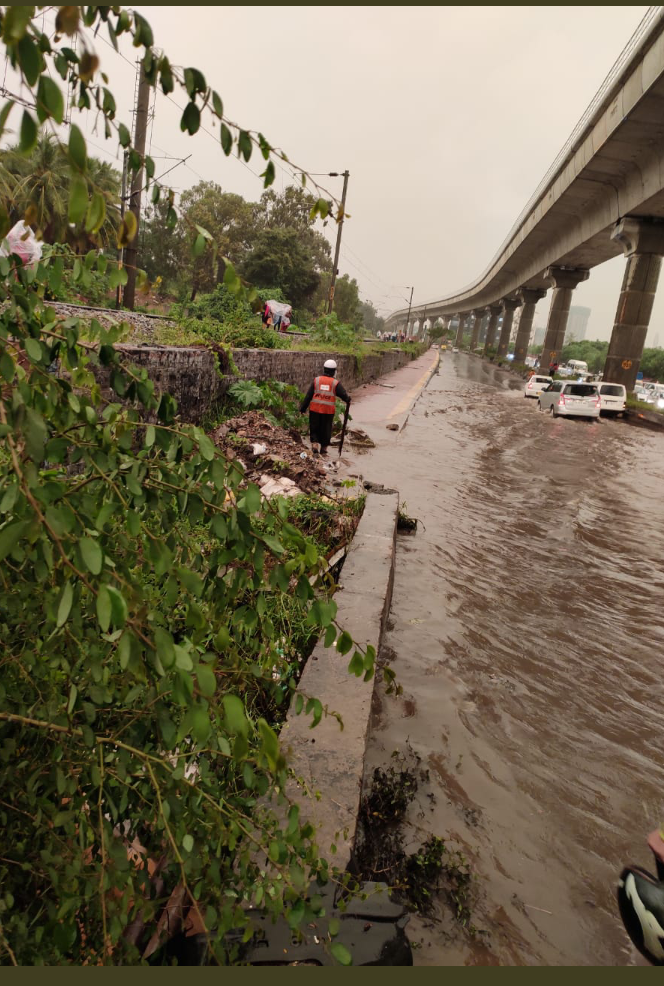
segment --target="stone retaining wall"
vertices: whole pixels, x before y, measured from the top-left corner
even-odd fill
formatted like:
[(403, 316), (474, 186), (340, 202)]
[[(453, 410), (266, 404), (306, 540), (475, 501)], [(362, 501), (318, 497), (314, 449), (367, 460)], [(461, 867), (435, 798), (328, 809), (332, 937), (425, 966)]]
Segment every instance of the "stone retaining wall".
[[(176, 399), (183, 420), (196, 423), (221, 399), (236, 377), (228, 375), (225, 355), (222, 350), (216, 353), (205, 347), (138, 346), (127, 344), (117, 344), (116, 349), (124, 354), (129, 362), (146, 369), (159, 390), (171, 393)], [(233, 358), (238, 369), (240, 378), (261, 381), (273, 379), (297, 386), (301, 391), (305, 391), (316, 374), (321, 372), (324, 361), (332, 356), (338, 363), (338, 377), (349, 391), (406, 364), (411, 358), (406, 352), (394, 350), (379, 354), (364, 356), (360, 361), (352, 356), (323, 352), (302, 352), (282, 350), (243, 349), (233, 351)], [(100, 369), (97, 374), (106, 397), (117, 400), (108, 389), (109, 370)]]

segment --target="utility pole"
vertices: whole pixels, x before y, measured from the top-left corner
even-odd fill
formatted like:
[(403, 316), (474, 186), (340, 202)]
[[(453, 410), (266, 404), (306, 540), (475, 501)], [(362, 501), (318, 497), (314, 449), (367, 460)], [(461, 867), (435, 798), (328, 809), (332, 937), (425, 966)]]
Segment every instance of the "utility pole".
[(410, 296), (408, 314), (407, 318), (406, 335), (407, 339), (409, 336), (409, 327), (412, 302), (414, 287), (411, 287), (411, 292)]
[[(341, 203), (341, 209), (342, 215), (338, 225), (334, 262), (331, 281), (328, 308), (328, 315), (332, 313), (334, 302), (335, 285), (338, 268), (340, 252), (341, 238), (345, 212), (345, 208), (347, 189), (349, 176), (349, 172), (347, 169), (343, 174), (344, 182)], [(336, 177), (339, 173), (329, 173), (329, 177)]]
[(136, 236), (127, 246), (125, 252), (125, 263), (128, 279), (125, 286), (123, 298), (125, 307), (134, 310), (135, 299), (136, 272), (138, 248), (138, 233), (140, 226), (141, 201), (143, 178), (143, 162), (145, 151), (150, 94), (150, 86), (146, 78), (141, 62), (136, 104), (135, 117), (134, 139), (133, 146), (135, 150), (141, 157), (141, 166), (132, 176), (129, 207), (136, 219)]
[[(126, 202), (126, 188), (128, 164), (128, 152), (125, 150), (123, 154), (123, 163), (121, 189), (121, 195), (120, 208), (121, 220), (124, 218)], [(116, 289), (116, 309), (120, 309), (121, 293), (121, 289), (119, 284)], [(120, 247), (117, 255), (119, 264), (121, 264), (123, 259), (124, 249)]]

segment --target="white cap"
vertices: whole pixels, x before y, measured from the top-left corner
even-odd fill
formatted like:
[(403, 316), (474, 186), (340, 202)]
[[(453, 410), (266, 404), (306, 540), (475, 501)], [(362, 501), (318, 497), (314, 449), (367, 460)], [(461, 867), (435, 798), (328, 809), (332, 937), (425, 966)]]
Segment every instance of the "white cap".
[(336, 371), (337, 365), (336, 361), (332, 359), (329, 359), (325, 361), (324, 366), (325, 369), (335, 369)]

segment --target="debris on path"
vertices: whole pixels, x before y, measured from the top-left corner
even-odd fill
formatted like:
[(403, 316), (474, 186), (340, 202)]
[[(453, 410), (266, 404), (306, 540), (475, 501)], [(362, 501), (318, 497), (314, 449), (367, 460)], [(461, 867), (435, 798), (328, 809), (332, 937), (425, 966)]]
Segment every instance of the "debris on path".
[(334, 463), (325, 458), (313, 457), (301, 434), (296, 429), (287, 429), (271, 423), (261, 411), (252, 410), (224, 422), (208, 434), (211, 439), (228, 459), (238, 459), (242, 464), (248, 480), (258, 484), (265, 496), (295, 496), (301, 493), (324, 493), (330, 473), (334, 472)]

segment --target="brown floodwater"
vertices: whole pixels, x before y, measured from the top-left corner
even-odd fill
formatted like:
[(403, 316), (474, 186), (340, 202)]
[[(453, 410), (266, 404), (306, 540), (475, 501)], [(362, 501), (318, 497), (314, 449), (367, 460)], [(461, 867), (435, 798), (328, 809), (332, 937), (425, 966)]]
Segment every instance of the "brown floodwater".
[(410, 849), (434, 833), (466, 852), (477, 878), (473, 921), (480, 933), (472, 940), (444, 912), (434, 920), (410, 919), (416, 964), (616, 965), (643, 964), (625, 934), (615, 905), (615, 886), (622, 865), (630, 861), (651, 865), (644, 837), (664, 819), (663, 693), (664, 619), (664, 436), (615, 421), (552, 420), (523, 398), (521, 382), (474, 358), (447, 353), (400, 435), (385, 434), (378, 448), (359, 462), (365, 478), (398, 488), (410, 514), (422, 523), (416, 535), (399, 537), (391, 618), (383, 647), (403, 687), (403, 697), (377, 700), (368, 748), (366, 776), (409, 746), (430, 774), (409, 814)]

